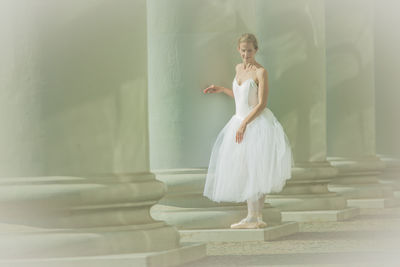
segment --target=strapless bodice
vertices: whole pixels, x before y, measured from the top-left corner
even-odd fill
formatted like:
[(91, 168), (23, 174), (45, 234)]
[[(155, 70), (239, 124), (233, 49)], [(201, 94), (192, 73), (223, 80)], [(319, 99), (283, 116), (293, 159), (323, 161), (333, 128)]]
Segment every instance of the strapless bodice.
[(235, 76), (233, 83), (233, 88), (235, 103), (236, 113), (234, 114), (242, 118), (246, 117), (251, 110), (258, 104), (258, 87), (255, 81), (252, 78), (245, 80), (240, 86), (237, 81)]

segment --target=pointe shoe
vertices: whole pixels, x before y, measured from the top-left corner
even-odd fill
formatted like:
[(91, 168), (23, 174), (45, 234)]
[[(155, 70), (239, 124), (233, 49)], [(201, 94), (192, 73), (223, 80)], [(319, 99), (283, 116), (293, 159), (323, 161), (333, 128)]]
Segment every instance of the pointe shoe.
[(262, 216), (261, 215), (257, 217), (257, 221), (258, 223), (260, 228), (264, 228), (267, 226), (267, 222), (266, 224), (262, 219)]
[(263, 222), (265, 221), (259, 220), (257, 221), (258, 225), (258, 228), (265, 228), (267, 225), (267, 223)]
[(253, 222), (247, 222), (245, 218), (240, 221), (240, 222), (232, 224), (230, 227), (230, 228), (235, 229), (253, 229), (260, 228), (259, 225), (259, 221)]

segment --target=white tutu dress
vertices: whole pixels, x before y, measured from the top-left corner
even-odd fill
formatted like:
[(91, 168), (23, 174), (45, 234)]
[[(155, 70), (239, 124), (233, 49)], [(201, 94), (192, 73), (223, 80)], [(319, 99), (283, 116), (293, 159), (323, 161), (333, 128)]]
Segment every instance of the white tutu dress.
[(239, 144), (235, 142), (236, 133), (242, 122), (258, 102), (258, 88), (256, 82), (252, 79), (248, 79), (239, 86), (235, 78), (233, 82), (233, 90), (236, 108), (236, 112), (220, 132), (217, 137), (212, 149), (203, 195), (216, 202), (243, 202), (249, 199), (254, 200), (260, 198), (263, 194), (280, 192), (287, 180), (291, 178), (291, 168), (294, 162), (289, 141), (282, 127), (270, 109), (266, 108), (246, 126), (243, 139)]

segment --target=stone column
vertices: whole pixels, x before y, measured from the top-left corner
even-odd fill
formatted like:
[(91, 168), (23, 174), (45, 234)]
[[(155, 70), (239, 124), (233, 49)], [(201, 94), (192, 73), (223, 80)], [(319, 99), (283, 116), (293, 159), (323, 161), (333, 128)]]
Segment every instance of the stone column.
[(357, 214), (357, 210), (347, 208), (344, 198), (328, 190), (328, 181), (338, 173), (326, 159), (327, 148), (326, 139), (326, 90), (325, 30), (324, 3), (318, 0), (312, 1), (307, 0), (295, 1), (259, 1), (255, 14), (257, 30), (260, 37), (260, 51), (265, 51), (261, 62), (269, 69), (270, 89), (268, 104), (283, 126), (290, 140), (294, 156), (295, 166), (292, 171), (292, 178), (281, 193), (268, 195), (266, 201), (281, 209), (284, 220), (310, 221), (315, 220), (343, 220)]
[(377, 177), (386, 165), (376, 156), (375, 139), (375, 115), (374, 52), (373, 0), (358, 0), (352, 1), (338, 0), (326, 0), (327, 56), (328, 110), (328, 152), (330, 161), (339, 171), (338, 177), (333, 180), (329, 187), (331, 191), (339, 192), (347, 198), (349, 206), (366, 208), (385, 207), (393, 205), (392, 192), (391, 188), (380, 184)]
[(396, 197), (400, 198), (400, 119), (397, 114), (400, 114), (400, 90), (398, 90), (398, 86), (400, 79), (398, 72), (400, 68), (400, 55), (396, 52), (400, 44), (400, 33), (396, 30), (400, 25), (400, 18), (397, 13), (400, 5), (397, 1), (383, 0), (381, 1), (375, 1), (374, 11), (374, 30), (375, 76), (375, 97), (376, 137), (376, 150), (380, 159), (385, 162), (386, 167), (383, 172), (379, 177), (380, 182), (390, 185), (394, 188)]
[[(193, 231), (187, 235), (193, 240), (243, 240), (243, 238), (252, 238), (253, 235), (236, 236), (241, 233), (233, 230), (233, 235), (226, 231), (212, 230), (203, 235), (207, 229), (229, 228), (231, 224), (246, 216), (247, 210), (245, 203), (229, 203), (217, 204), (202, 196), (206, 172), (212, 147), (218, 133), (234, 113), (234, 100), (226, 95), (203, 95), (202, 90), (212, 83), (231, 88), (235, 72), (235, 65), (241, 61), (237, 49), (237, 39), (244, 32), (252, 31), (247, 23), (254, 24), (252, 17), (256, 1), (241, 2), (235, 1), (215, 1), (211, 0), (197, 1), (176, 0), (167, 2), (151, 0), (148, 3), (149, 49), (149, 102), (150, 160), (151, 170), (156, 174), (158, 179), (166, 183), (168, 188), (168, 194), (160, 203), (152, 208), (152, 215), (178, 227), (184, 237), (184, 230)], [(279, 236), (292, 233), (298, 229), (296, 224), (281, 224), (280, 211), (265, 204), (264, 216)], [(268, 235), (259, 231), (259, 238), (269, 239)], [(204, 229), (203, 233), (193, 229)]]
[(149, 210), (166, 192), (165, 184), (157, 180), (149, 170), (147, 118), (147, 96), (146, 1), (89, 2), (9, 0), (0, 2), (0, 34), (1, 42), (0, 59), (0, 122), (2, 126), (0, 133), (0, 233), (0, 266), (128, 266), (163, 266), (174, 265), (204, 256), (206, 248), (202, 245), (182, 246), (176, 228), (151, 217)]

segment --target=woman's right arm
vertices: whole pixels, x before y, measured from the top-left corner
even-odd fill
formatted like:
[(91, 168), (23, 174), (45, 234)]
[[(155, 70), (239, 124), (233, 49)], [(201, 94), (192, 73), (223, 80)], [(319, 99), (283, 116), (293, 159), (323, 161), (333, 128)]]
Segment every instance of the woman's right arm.
[(233, 98), (234, 96), (233, 91), (231, 89), (219, 86), (212, 85), (203, 90), (204, 93), (224, 93), (229, 96)]
[(233, 98), (234, 98), (233, 90), (232, 90), (228, 88), (223, 87), (223, 92), (227, 95)]

